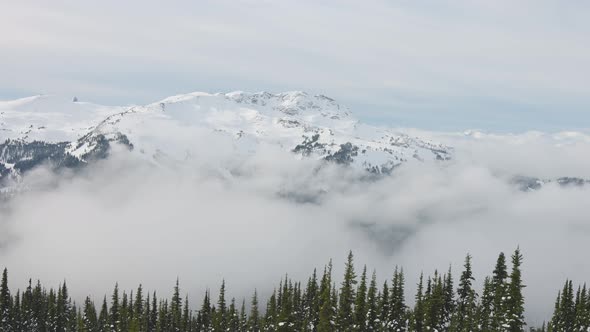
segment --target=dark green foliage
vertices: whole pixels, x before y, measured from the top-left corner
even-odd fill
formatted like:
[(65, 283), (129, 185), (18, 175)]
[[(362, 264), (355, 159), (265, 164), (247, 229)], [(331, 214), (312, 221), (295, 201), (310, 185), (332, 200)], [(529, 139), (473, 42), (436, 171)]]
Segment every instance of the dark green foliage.
[(461, 275), (457, 292), (457, 306), (451, 322), (450, 330), (460, 332), (469, 332), (474, 330), (477, 325), (476, 313), (477, 303), (476, 304), (477, 295), (473, 287), (473, 281), (475, 280), (473, 276), (471, 264), (471, 256), (467, 255), (465, 259), (464, 270)]
[(525, 322), (524, 321), (524, 298), (521, 290), (526, 286), (523, 285), (520, 267), (522, 263), (523, 257), (520, 252), (520, 248), (516, 250), (512, 256), (512, 269), (508, 286), (506, 305), (506, 310), (508, 329), (509, 332), (517, 332), (524, 331)]
[[(284, 331), (333, 332), (339, 331), (420, 332), (440, 331), (507, 332), (524, 331), (524, 304), (521, 266), (522, 256), (517, 248), (512, 257), (512, 270), (508, 274), (504, 254), (499, 255), (493, 275), (485, 278), (481, 298), (476, 295), (470, 257), (468, 254), (455, 292), (451, 270), (441, 276), (436, 270), (432, 276), (420, 276), (413, 308), (407, 307), (405, 299), (405, 277), (402, 269), (396, 267), (391, 280), (378, 287), (376, 271), (368, 281), (366, 266), (357, 283), (353, 262), (353, 254), (349, 254), (340, 288), (332, 278), (332, 263), (327, 264), (319, 282), (315, 270), (304, 286), (286, 276), (280, 280), (278, 286), (266, 302), (264, 314), (259, 312), (258, 294), (255, 290), (248, 307), (243, 299), (239, 309), (234, 297), (227, 304), (225, 281), (222, 282), (216, 304), (211, 304), (211, 292), (207, 290), (198, 311), (192, 311), (187, 296), (182, 300), (178, 279), (174, 287), (171, 298), (157, 298), (155, 292), (144, 297), (144, 291), (141, 285), (133, 292), (128, 293), (116, 284), (109, 301), (104, 297), (100, 306), (96, 305), (91, 297), (86, 297), (80, 307), (71, 300), (65, 281), (56, 289), (45, 290), (38, 281), (34, 287), (30, 279), (25, 290), (11, 293), (8, 284), (8, 272), (4, 270), (0, 286), (0, 332), (11, 331), (52, 332), (56, 331), (89, 332), (123, 331), (128, 332), (166, 332), (173, 331), (192, 332), (215, 331), (242, 332)], [(590, 296), (585, 284), (575, 289), (572, 281), (567, 280), (558, 295), (553, 316), (548, 324), (530, 331), (538, 332), (587, 331), (590, 326)]]

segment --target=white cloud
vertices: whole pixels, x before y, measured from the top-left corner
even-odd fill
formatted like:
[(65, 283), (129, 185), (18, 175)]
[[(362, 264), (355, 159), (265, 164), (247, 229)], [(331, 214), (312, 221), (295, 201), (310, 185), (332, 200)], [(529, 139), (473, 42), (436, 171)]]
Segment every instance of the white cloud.
[[(208, 141), (194, 161), (174, 168), (158, 168), (118, 155), (76, 176), (51, 177), (42, 169), (25, 177), (25, 184), (37, 189), (17, 197), (0, 214), (3, 230), (10, 240), (0, 253), (1, 260), (10, 270), (12, 283), (23, 288), (28, 277), (39, 278), (51, 286), (66, 278), (74, 295), (80, 297), (92, 292), (99, 299), (117, 280), (124, 289), (136, 287), (137, 282), (166, 295), (177, 275), (193, 299), (197, 299), (206, 287), (216, 289), (221, 279), (226, 278), (231, 295), (246, 296), (256, 287), (264, 293), (270, 291), (268, 283), (277, 281), (285, 272), (299, 281), (333, 257), (338, 276), (347, 251), (351, 248), (357, 255), (357, 262), (379, 270), (381, 279), (389, 277), (395, 264), (403, 266), (408, 275), (408, 295), (413, 294), (415, 281), (420, 272), (445, 271), (451, 263), (457, 277), (466, 252), (473, 254), (477, 281), (490, 274), (499, 251), (509, 253), (519, 245), (525, 254), (524, 273), (529, 319), (537, 323), (550, 316), (554, 296), (566, 277), (580, 283), (590, 273), (584, 247), (590, 238), (587, 222), (588, 188), (562, 188), (552, 185), (533, 193), (520, 192), (497, 173), (499, 169), (512, 174), (536, 170), (548, 176), (555, 171), (581, 170), (588, 163), (584, 158), (563, 160), (545, 157), (540, 151), (552, 151), (554, 142), (541, 136), (528, 136), (513, 147), (515, 139), (481, 138), (482, 142), (458, 145), (458, 156), (469, 156), (441, 167), (418, 163), (397, 169), (392, 177), (374, 181), (361, 181), (358, 173), (306, 159), (300, 160), (273, 147), (263, 146), (256, 154), (240, 161), (227, 155), (232, 151), (218, 148), (223, 142)], [(574, 156), (589, 149), (582, 139), (567, 152)], [(311, 198), (315, 203), (297, 203), (297, 198)], [(220, 162), (231, 171), (219, 171)]]

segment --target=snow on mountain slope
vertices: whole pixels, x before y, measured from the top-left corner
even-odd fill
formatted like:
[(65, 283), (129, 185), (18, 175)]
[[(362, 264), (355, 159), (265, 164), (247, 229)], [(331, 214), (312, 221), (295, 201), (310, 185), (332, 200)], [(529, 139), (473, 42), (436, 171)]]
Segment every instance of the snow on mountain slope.
[(197, 92), (167, 98), (159, 102), (143, 106), (132, 106), (123, 111), (119, 109), (103, 112), (109, 115), (99, 122), (90, 121), (89, 130), (68, 146), (67, 153), (80, 159), (94, 149), (99, 137), (104, 137), (109, 140), (119, 140), (123, 135), (134, 148), (134, 153), (139, 153), (151, 158), (163, 155), (172, 160), (182, 160), (192, 155), (198, 155), (199, 151), (195, 140), (202, 139), (205, 133), (232, 138), (237, 153), (247, 153), (255, 151), (258, 144), (276, 144), (287, 150), (296, 152), (301, 155), (332, 160), (377, 172), (387, 171), (407, 160), (442, 160), (450, 158), (451, 149), (443, 145), (398, 133), (386, 128), (379, 128), (362, 124), (352, 116), (349, 110), (326, 96), (312, 96), (302, 92), (290, 92), (278, 94), (237, 92), (212, 94)]
[[(275, 94), (265, 92), (255, 93), (236, 92), (210, 94), (203, 91), (169, 97), (149, 105), (123, 106), (104, 106), (83, 102), (76, 102), (56, 96), (38, 96), (9, 101), (0, 102), (0, 178), (17, 178), (24, 172), (42, 164), (47, 164), (55, 169), (80, 167), (93, 160), (107, 157), (114, 145), (126, 147), (130, 154), (156, 164), (177, 165), (188, 159), (206, 160), (225, 169), (227, 161), (240, 161), (257, 151), (263, 145), (272, 145), (293, 153), (294, 157), (306, 157), (338, 163), (374, 173), (387, 173), (404, 162), (429, 162), (459, 158), (459, 146), (482, 142), (508, 142), (508, 146), (540, 141), (550, 141), (550, 146), (561, 147), (590, 142), (590, 136), (576, 132), (566, 132), (551, 134), (532, 132), (516, 135), (498, 135), (472, 131), (461, 133), (435, 133), (409, 129), (400, 130), (364, 124), (357, 120), (349, 110), (332, 99), (322, 95), (310, 95), (304, 92), (290, 92)], [(584, 184), (589, 182), (578, 178), (567, 178), (562, 174), (543, 180), (525, 173), (511, 180), (525, 190), (537, 188), (555, 179), (558, 184)], [(494, 154), (476, 158), (494, 158)], [(457, 144), (457, 152), (449, 146)]]
[(76, 102), (55, 96), (33, 96), (12, 101), (0, 102), (0, 142), (8, 139), (26, 141), (34, 141), (59, 142), (76, 140), (90, 130), (98, 122), (111, 114), (123, 111), (124, 107), (110, 107), (81, 102)]

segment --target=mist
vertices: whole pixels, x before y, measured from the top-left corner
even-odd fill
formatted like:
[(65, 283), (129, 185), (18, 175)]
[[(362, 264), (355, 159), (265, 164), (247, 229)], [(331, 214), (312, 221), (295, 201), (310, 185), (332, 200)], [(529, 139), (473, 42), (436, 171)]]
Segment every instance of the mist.
[(585, 283), (590, 272), (586, 252), (590, 234), (589, 215), (590, 193), (587, 187), (561, 187), (552, 183), (535, 192), (523, 192), (507, 181), (509, 175), (590, 177), (589, 140), (579, 139), (566, 142), (547, 136), (523, 135), (529, 139), (502, 139), (490, 135), (473, 141), (445, 134), (431, 134), (455, 145), (456, 159), (438, 164), (410, 162), (395, 169), (391, 176), (371, 177), (363, 171), (296, 156), (273, 146), (263, 145), (249, 155), (235, 155), (228, 141), (222, 140), (199, 144), (190, 158), (181, 162), (172, 160), (147, 161), (133, 153), (114, 151), (109, 159), (93, 163), (80, 172), (55, 174), (42, 167), (26, 174), (20, 185), (26, 189), (0, 208), (0, 266), (8, 267), (11, 287), (24, 289), (29, 278), (40, 279), (46, 286), (56, 286), (65, 279), (76, 301), (90, 293), (97, 299), (110, 292), (117, 281), (121, 289), (134, 289), (139, 284), (162, 295), (169, 294), (178, 276), (182, 289), (196, 304), (207, 287), (215, 294), (222, 280), (226, 281), (230, 296), (247, 299), (256, 287), (264, 298), (276, 282), (287, 273), (294, 279), (304, 281), (314, 268), (321, 269), (332, 258), (338, 280), (348, 250), (354, 251), (357, 271), (366, 263), (369, 270), (376, 269), (381, 282), (390, 276), (396, 264), (403, 267), (407, 277), (406, 298), (411, 304), (419, 272), (446, 271), (450, 265), (457, 281), (466, 253), (472, 254), (477, 286), (481, 286), (484, 277), (491, 274), (497, 255), (502, 251), (508, 255), (519, 246), (524, 254), (523, 274), (528, 321), (534, 323), (549, 319), (557, 292), (566, 278)]

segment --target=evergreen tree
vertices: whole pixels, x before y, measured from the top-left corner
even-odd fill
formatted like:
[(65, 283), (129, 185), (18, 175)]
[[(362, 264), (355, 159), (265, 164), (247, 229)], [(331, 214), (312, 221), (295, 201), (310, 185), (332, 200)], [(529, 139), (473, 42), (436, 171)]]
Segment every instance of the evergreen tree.
[[(269, 299), (267, 303), (266, 314), (264, 320), (264, 330), (269, 331), (267, 330), (272, 330), (272, 331), (276, 330), (278, 315), (278, 303), (279, 303), (276, 289), (275, 289)], [(281, 294), (282, 298), (282, 282), (279, 288)]]
[(510, 282), (508, 285), (506, 305), (507, 323), (509, 332), (517, 332), (524, 331), (525, 322), (524, 319), (524, 298), (522, 294), (522, 290), (525, 286), (523, 285), (520, 267), (523, 258), (518, 247), (512, 256), (512, 270), (510, 276)]
[(248, 320), (247, 316), (246, 311), (245, 299), (243, 299), (240, 309), (240, 326), (238, 331), (240, 332), (244, 332), (248, 331)]
[(506, 301), (507, 281), (508, 275), (506, 263), (506, 258), (504, 253), (500, 253), (499, 255), (493, 272), (491, 289), (494, 298), (492, 307), (491, 328), (494, 331), (499, 331), (504, 328), (505, 328), (507, 316), (506, 311)]
[(361, 276), (361, 280), (356, 292), (356, 299), (354, 309), (354, 329), (357, 331), (366, 331), (368, 307), (367, 302), (367, 292), (366, 269), (365, 265)]
[(225, 296), (225, 280), (223, 280), (221, 285), (218, 299), (217, 306), (216, 314), (214, 318), (214, 327), (216, 331), (224, 331), (226, 328), (226, 320), (227, 312)]
[(174, 288), (173, 296), (170, 305), (170, 309), (171, 321), (170, 327), (172, 332), (177, 332), (181, 331), (182, 306), (182, 301), (180, 295), (179, 283), (179, 279), (177, 278), (175, 287)]
[(344, 279), (341, 285), (339, 297), (338, 319), (337, 322), (338, 330), (342, 332), (353, 331), (354, 321), (353, 306), (355, 298), (354, 287), (356, 283), (356, 276), (354, 270), (352, 250), (351, 252), (350, 250), (345, 268)]
[(457, 300), (457, 308), (454, 316), (451, 322), (451, 330), (459, 332), (469, 332), (474, 330), (476, 321), (476, 294), (472, 284), (474, 280), (471, 264), (471, 256), (468, 254), (465, 259), (464, 270), (461, 275), (457, 292), (458, 299)]
[(236, 307), (235, 298), (232, 298), (230, 304), (228, 312), (228, 318), (227, 329), (230, 331), (239, 331), (240, 327), (240, 318)]
[(133, 304), (133, 319), (131, 324), (133, 329), (140, 331), (144, 331), (145, 322), (144, 321), (144, 308), (143, 289), (140, 283), (136, 292), (135, 296), (135, 300)]
[(492, 318), (494, 301), (494, 297), (491, 278), (486, 277), (484, 281), (484, 285), (480, 303), (477, 310), (477, 321), (479, 328), (483, 331), (487, 331), (492, 330)]
[(190, 331), (191, 327), (191, 313), (189, 307), (189, 303), (188, 296), (186, 296), (185, 299), (185, 304), (184, 304), (182, 317), (181, 328), (182, 331)]
[(378, 306), (377, 281), (376, 280), (376, 271), (373, 272), (367, 294), (367, 313), (366, 317), (367, 321), (367, 331), (379, 331)]
[(94, 303), (91, 301), (90, 297), (86, 297), (84, 303), (82, 321), (83, 319), (83, 324), (85, 331), (90, 332), (99, 332), (99, 327), (97, 313)]
[(443, 302), (442, 315), (441, 320), (443, 329), (446, 330), (449, 328), (453, 313), (455, 309), (454, 288), (454, 284), (452, 276), (452, 271), (450, 265), (448, 271), (444, 278), (443, 291)]
[(387, 330), (387, 325), (390, 319), (390, 293), (389, 286), (386, 280), (383, 285), (379, 302), (378, 312), (379, 318), (379, 325), (381, 330)]
[(120, 319), (119, 294), (118, 283), (116, 283), (113, 293), (111, 297), (111, 304), (109, 316), (110, 323), (111, 329), (112, 332), (119, 332)]
[(21, 308), (20, 293), (18, 290), (17, 293), (12, 302), (13, 305), (11, 309), (11, 326), (14, 331), (22, 331), (22, 325)]
[(320, 307), (319, 320), (317, 328), (317, 332), (329, 332), (336, 331), (335, 320), (335, 306), (333, 300), (335, 295), (331, 290), (332, 269), (332, 265), (331, 260), (327, 268), (324, 268), (324, 273), (320, 285), (320, 289), (321, 293), (320, 298)]
[(107, 304), (106, 295), (103, 300), (103, 301), (99, 315), (98, 322), (98, 330), (102, 332), (103, 331), (110, 331), (111, 327), (110, 319), (108, 311)]
[(417, 292), (415, 298), (415, 305), (414, 310), (412, 316), (412, 330), (416, 332), (421, 332), (425, 331), (425, 324), (424, 320), (425, 316), (425, 302), (423, 290), (423, 274), (421, 273), (418, 284), (417, 288)]
[(403, 332), (407, 330), (407, 315), (405, 301), (405, 295), (404, 291), (405, 285), (405, 280), (403, 270), (399, 270), (397, 266), (396, 266), (393, 277), (391, 290), (390, 303), (390, 312), (388, 325), (392, 331)]
[(199, 330), (205, 332), (212, 331), (213, 327), (212, 323), (212, 314), (213, 312), (211, 307), (209, 291), (207, 290), (205, 294), (199, 315), (200, 320), (199, 323)]
[(255, 289), (251, 302), (250, 315), (248, 325), (249, 331), (253, 332), (257, 332), (261, 330), (258, 303), (257, 291)]
[(8, 273), (6, 267), (3, 271), (2, 278), (0, 285), (0, 332), (8, 332), (12, 331), (11, 320), (11, 298), (9, 289), (8, 284)]

